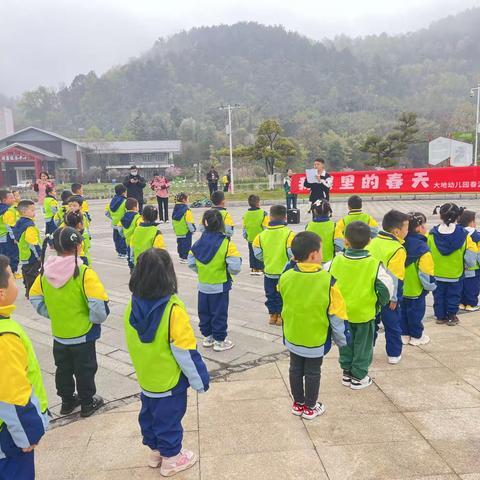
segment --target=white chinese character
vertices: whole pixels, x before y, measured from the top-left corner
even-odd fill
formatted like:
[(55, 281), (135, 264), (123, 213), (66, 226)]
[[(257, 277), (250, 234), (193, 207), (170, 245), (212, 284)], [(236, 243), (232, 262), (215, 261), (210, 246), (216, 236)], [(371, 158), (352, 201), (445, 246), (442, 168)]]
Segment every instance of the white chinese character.
[(463, 181), (462, 184), (462, 188), (468, 188), (470, 184), (468, 181)]
[(388, 188), (393, 189), (399, 189), (402, 187), (403, 183), (403, 174), (401, 173), (391, 173), (393, 174), (388, 174), (387, 177), (386, 184)]
[(435, 188), (440, 188), (440, 184), (437, 182), (435, 182), (434, 187)]
[(448, 188), (455, 188), (455, 183), (453, 182), (448, 182)]
[(362, 181), (361, 188), (364, 189), (368, 189), (370, 188), (374, 190), (379, 188), (379, 176), (375, 174), (368, 174), (362, 177)]
[(340, 185), (339, 189), (342, 190), (350, 190), (354, 189), (355, 176), (353, 175), (342, 175), (340, 178)]
[(471, 188), (475, 188), (477, 187), (477, 183), (476, 181), (472, 181), (471, 183), (470, 181), (470, 186)]
[(423, 188), (428, 188), (429, 186), (429, 181), (428, 172), (416, 172), (412, 178), (412, 188), (418, 188), (420, 184)]
[(447, 182), (441, 182), (441, 188), (447, 188)]

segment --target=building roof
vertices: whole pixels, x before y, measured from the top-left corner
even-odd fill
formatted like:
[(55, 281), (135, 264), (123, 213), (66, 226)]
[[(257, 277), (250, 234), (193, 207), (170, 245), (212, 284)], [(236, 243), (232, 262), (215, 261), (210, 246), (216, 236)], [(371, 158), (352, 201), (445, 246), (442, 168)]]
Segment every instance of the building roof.
[(37, 127), (31, 126), (30, 126), (23, 129), (17, 131), (5, 137), (1, 138), (0, 137), (0, 142), (4, 141), (19, 134), (29, 130), (35, 130), (50, 136), (57, 138), (75, 145), (81, 145), (81, 143), (77, 141), (67, 138), (56, 133), (41, 129)]
[(43, 149), (27, 144), (15, 142), (15, 143), (10, 144), (2, 148), (0, 148), (0, 153), (14, 147), (30, 151), (47, 157), (59, 159), (63, 158), (63, 157)]
[(87, 148), (97, 153), (111, 154), (134, 153), (181, 153), (181, 140), (168, 140), (166, 141), (123, 141), (101, 142), (87, 142), (79, 144), (83, 147)]

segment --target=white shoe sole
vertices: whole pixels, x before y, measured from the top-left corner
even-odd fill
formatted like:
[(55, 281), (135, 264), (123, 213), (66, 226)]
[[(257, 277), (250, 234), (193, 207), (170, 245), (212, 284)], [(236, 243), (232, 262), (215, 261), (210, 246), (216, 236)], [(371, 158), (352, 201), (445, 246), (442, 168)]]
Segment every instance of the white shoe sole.
[(393, 365), (398, 364), (401, 360), (402, 357), (401, 356), (398, 358), (392, 359), (388, 358), (388, 363)]
[(303, 414), (303, 410), (302, 412), (298, 412), (292, 409), (291, 408), (291, 413), (295, 416), (302, 416)]
[(229, 350), (235, 347), (235, 344), (233, 344), (227, 347), (216, 347), (214, 344), (213, 349), (213, 350), (217, 352), (221, 352)]
[(351, 381), (349, 380), (347, 381), (342, 379), (342, 385), (346, 387), (350, 387), (351, 385)]
[(372, 380), (369, 381), (371, 382), (364, 384), (356, 385), (352, 383), (350, 387), (351, 389), (356, 390), (361, 390), (366, 388), (372, 385)]
[(194, 454), (194, 455), (188, 464), (181, 466), (163, 473), (161, 469), (160, 471), (160, 475), (164, 477), (169, 477), (181, 472), (189, 469), (194, 466), (197, 462), (198, 458), (196, 454)]
[(157, 468), (161, 466), (162, 460), (157, 461), (149, 460), (148, 465), (151, 468)]
[(423, 341), (419, 341), (421, 340), (419, 339), (412, 338), (410, 341), (410, 345), (415, 346), (420, 346), (428, 344), (431, 340), (430, 337), (427, 336)]

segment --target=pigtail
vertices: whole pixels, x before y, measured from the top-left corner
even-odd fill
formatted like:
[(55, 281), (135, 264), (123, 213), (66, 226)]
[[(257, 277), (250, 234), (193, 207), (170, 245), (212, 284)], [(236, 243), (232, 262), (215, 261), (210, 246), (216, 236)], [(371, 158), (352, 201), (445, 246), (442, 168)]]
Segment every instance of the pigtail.
[(438, 204), (437, 206), (435, 206), (433, 211), (432, 214), (434, 215), (438, 214), (440, 208), (441, 208)]
[(77, 278), (78, 277), (80, 272), (79, 273), (78, 258), (78, 251), (76, 247), (75, 252), (75, 266), (74, 271), (73, 278)]
[(51, 240), (52, 242), (53, 240), (53, 235), (49, 234), (47, 234), (44, 240), (42, 245), (40, 263), (41, 263), (40, 274), (41, 275), (43, 275), (44, 271), (44, 267), (46, 252), (48, 246)]

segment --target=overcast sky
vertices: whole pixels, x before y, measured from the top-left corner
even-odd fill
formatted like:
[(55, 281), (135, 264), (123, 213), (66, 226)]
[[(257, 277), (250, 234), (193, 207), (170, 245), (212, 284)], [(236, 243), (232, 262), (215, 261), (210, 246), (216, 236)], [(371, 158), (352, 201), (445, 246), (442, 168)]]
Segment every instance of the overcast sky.
[(385, 32), (395, 34), (426, 27), (433, 21), (480, 4), (479, 0), (182, 0), (0, 0), (0, 93), (13, 96), (42, 85), (57, 87), (61, 84), (71, 82), (75, 75), (93, 70), (100, 74), (112, 66), (120, 64), (148, 49), (156, 39), (190, 27), (251, 20), (267, 24), (280, 24), (315, 39), (330, 38), (342, 33), (354, 36)]

